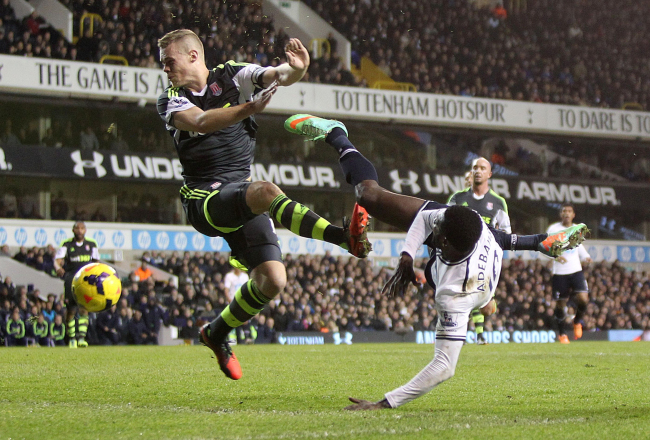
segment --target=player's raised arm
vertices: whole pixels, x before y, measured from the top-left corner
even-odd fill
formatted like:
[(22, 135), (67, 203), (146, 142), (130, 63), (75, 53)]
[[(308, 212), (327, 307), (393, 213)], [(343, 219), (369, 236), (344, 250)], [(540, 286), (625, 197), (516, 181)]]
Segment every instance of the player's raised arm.
[(264, 85), (268, 85), (275, 81), (281, 86), (289, 86), (299, 81), (306, 73), (310, 63), (309, 57), (309, 53), (300, 40), (296, 38), (291, 38), (285, 48), (285, 53), (288, 61), (277, 67), (268, 68), (263, 75), (263, 81)]

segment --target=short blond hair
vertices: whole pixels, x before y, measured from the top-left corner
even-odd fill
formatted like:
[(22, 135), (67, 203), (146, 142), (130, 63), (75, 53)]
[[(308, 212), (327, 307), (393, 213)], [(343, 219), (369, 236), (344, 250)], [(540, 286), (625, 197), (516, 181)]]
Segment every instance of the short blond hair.
[(164, 49), (175, 42), (180, 42), (184, 43), (185, 49), (189, 52), (189, 48), (196, 48), (202, 57), (204, 53), (203, 44), (199, 37), (192, 31), (188, 29), (178, 29), (168, 33), (158, 40), (158, 48)]

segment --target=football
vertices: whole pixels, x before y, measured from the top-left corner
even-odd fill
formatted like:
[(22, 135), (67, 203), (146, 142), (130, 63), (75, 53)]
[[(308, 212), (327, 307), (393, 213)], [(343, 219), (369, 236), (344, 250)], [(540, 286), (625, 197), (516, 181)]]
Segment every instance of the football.
[(82, 267), (75, 275), (72, 282), (72, 291), (76, 298), (77, 304), (90, 312), (100, 312), (111, 307), (118, 302), (121, 294), (121, 282), (113, 268), (103, 263), (92, 263)]

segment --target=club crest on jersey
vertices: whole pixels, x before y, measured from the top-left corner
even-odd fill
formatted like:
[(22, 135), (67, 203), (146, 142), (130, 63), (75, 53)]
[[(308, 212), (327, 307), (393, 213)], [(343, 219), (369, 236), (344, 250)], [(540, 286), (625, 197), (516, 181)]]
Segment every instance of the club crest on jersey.
[(217, 96), (221, 95), (222, 91), (222, 88), (215, 82), (209, 85), (210, 89), (212, 92), (213, 96)]
[(487, 202), (486, 207), (489, 210), (493, 210), (493, 203), (491, 202)]
[(87, 251), (89, 250), (89, 245), (85, 245), (86, 252)]
[(214, 182), (214, 183), (210, 185), (210, 188), (214, 190), (220, 186), (222, 184), (219, 182)]

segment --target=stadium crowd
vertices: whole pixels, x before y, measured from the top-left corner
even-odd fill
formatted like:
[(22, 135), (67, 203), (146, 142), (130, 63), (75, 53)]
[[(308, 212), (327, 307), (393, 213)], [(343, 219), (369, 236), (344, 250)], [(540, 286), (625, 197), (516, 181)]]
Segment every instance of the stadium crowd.
[[(509, 12), (501, 5), (480, 8), (468, 0), (437, 0), (422, 2), (399, 0), (388, 2), (365, 0), (305, 0), (308, 5), (353, 43), (353, 62), (364, 56), (371, 58), (384, 72), (397, 81), (413, 83), (419, 91), (436, 93), (618, 108), (632, 101), (647, 109), (650, 99), (650, 83), (647, 64), (648, 43), (645, 37), (645, 18), (650, 12), (648, 2), (610, 0), (563, 2), (548, 0), (527, 1), (527, 9)], [(61, 0), (73, 13), (76, 36), (84, 13), (92, 13), (102, 18), (91, 25), (88, 17), (84, 21), (84, 35), (74, 44), (69, 44), (36, 13), (18, 21), (8, 0), (3, 0), (0, 10), (0, 53), (97, 62), (104, 55), (122, 56), (133, 66), (158, 68), (156, 40), (170, 30), (183, 27), (195, 30), (205, 42), (208, 66), (232, 59), (272, 66), (282, 61), (284, 43), (289, 36), (281, 29), (275, 29), (272, 18), (264, 15), (259, 4), (241, 0), (222, 2), (211, 0), (169, 0), (158, 2), (135, 0)], [(332, 52), (313, 62), (306, 81), (361, 86), (365, 85), (342, 67), (332, 39)]]
[[(372, 261), (330, 256), (286, 255), (288, 282), (285, 291), (269, 304), (258, 317), (243, 327), (238, 336), (240, 342), (270, 343), (275, 341), (278, 333), (292, 331), (327, 332), (352, 331), (387, 331), (403, 332), (435, 329), (437, 317), (433, 305), (434, 291), (428, 286), (410, 289), (403, 298), (383, 297), (380, 290), (389, 277), (389, 270), (372, 266)], [(119, 303), (108, 311), (91, 315), (89, 342), (97, 344), (135, 344), (156, 343), (161, 326), (177, 326), (179, 339), (196, 340), (199, 326), (215, 318), (229, 302), (227, 277), (233, 270), (226, 255), (209, 253), (174, 252), (169, 255), (153, 251), (144, 254), (141, 265), (123, 281), (123, 292)], [(650, 329), (650, 283), (647, 273), (631, 271), (616, 263), (593, 263), (584, 269), (590, 288), (590, 300), (584, 320), (584, 331), (594, 331), (616, 329)], [(554, 328), (553, 314), (555, 305), (551, 287), (550, 260), (505, 260), (497, 291), (498, 312), (487, 325), (486, 330), (549, 330)], [(45, 321), (52, 328), (56, 327), (55, 317), (64, 313), (64, 306), (53, 293), (46, 296), (37, 290), (29, 292), (25, 286), (16, 286), (7, 275), (0, 283), (0, 323), (7, 344), (26, 344), (29, 337), (37, 343), (36, 324)], [(178, 276), (178, 287), (172, 280), (155, 282), (149, 264)], [(32, 248), (27, 254), (39, 254), (41, 250)], [(567, 320), (574, 313), (570, 303)], [(56, 342), (56, 334), (47, 336)], [(22, 250), (15, 257), (24, 258)]]
[(629, 102), (637, 102), (647, 110), (650, 98), (650, 83), (647, 63), (648, 43), (645, 37), (645, 18), (650, 11), (648, 2), (609, 0), (562, 1), (546, 0), (527, 1), (525, 9), (509, 15), (501, 3), (493, 7), (478, 8), (471, 2), (460, 0), (438, 0), (423, 2), (400, 0), (389, 2), (362, 0), (306, 0), (317, 12), (350, 40), (354, 51), (370, 58), (395, 80), (413, 83), (423, 92), (619, 108)]
[[(466, 0), (454, 0), (377, 2), (368, 0), (305, 1), (351, 41), (355, 57), (368, 56), (392, 78), (416, 84), (418, 91), (473, 96), (619, 108), (632, 101), (647, 109), (650, 86), (647, 63), (648, 44), (642, 37), (645, 25), (642, 19), (650, 10), (647, 2), (585, 0), (580, 2), (528, 1), (526, 10), (508, 11), (502, 8), (480, 8)], [(137, 0), (63, 0), (63, 4), (73, 12), (76, 36), (83, 21), (85, 34), (71, 45), (35, 12), (19, 21), (8, 0), (0, 3), (0, 53), (98, 62), (104, 54), (122, 56), (133, 66), (159, 68), (156, 40), (170, 30), (186, 26), (199, 34), (205, 43), (208, 66), (231, 60), (275, 66), (284, 60), (283, 46), (289, 37), (283, 28), (276, 29), (272, 18), (263, 14), (259, 3), (242, 0), (219, 2), (212, 0), (168, 0), (156, 3)], [(486, 141), (459, 138), (448, 141), (452, 149), (462, 148), (492, 158), (493, 162), (521, 175), (582, 179), (650, 181), (650, 156), (643, 145), (627, 147), (624, 155), (614, 144), (596, 148), (590, 143), (549, 141), (549, 155), (531, 151), (524, 146), (504, 144), (484, 155)], [(0, 145), (40, 145), (111, 151), (170, 152), (170, 140), (152, 113), (150, 121), (131, 121), (133, 127), (112, 131), (98, 121), (112, 120), (112, 116), (91, 118), (71, 113), (68, 119), (53, 108), (52, 126), (41, 133), (37, 119), (7, 114), (0, 135)], [(328, 38), (332, 51), (312, 60), (306, 81), (359, 86), (365, 86), (341, 66), (335, 39)], [(297, 148), (260, 137), (258, 151), (277, 160), (312, 160), (311, 154), (296, 154)], [(417, 150), (412, 156), (405, 155), (400, 166), (420, 169), (428, 166)], [(389, 155), (369, 153), (369, 159), (379, 165)], [(37, 218), (36, 214), (19, 212), (19, 218)], [(90, 23), (88, 12), (101, 18)], [(85, 213), (84, 218), (92, 219), (92, 213)], [(334, 161), (330, 154), (325, 161)]]

